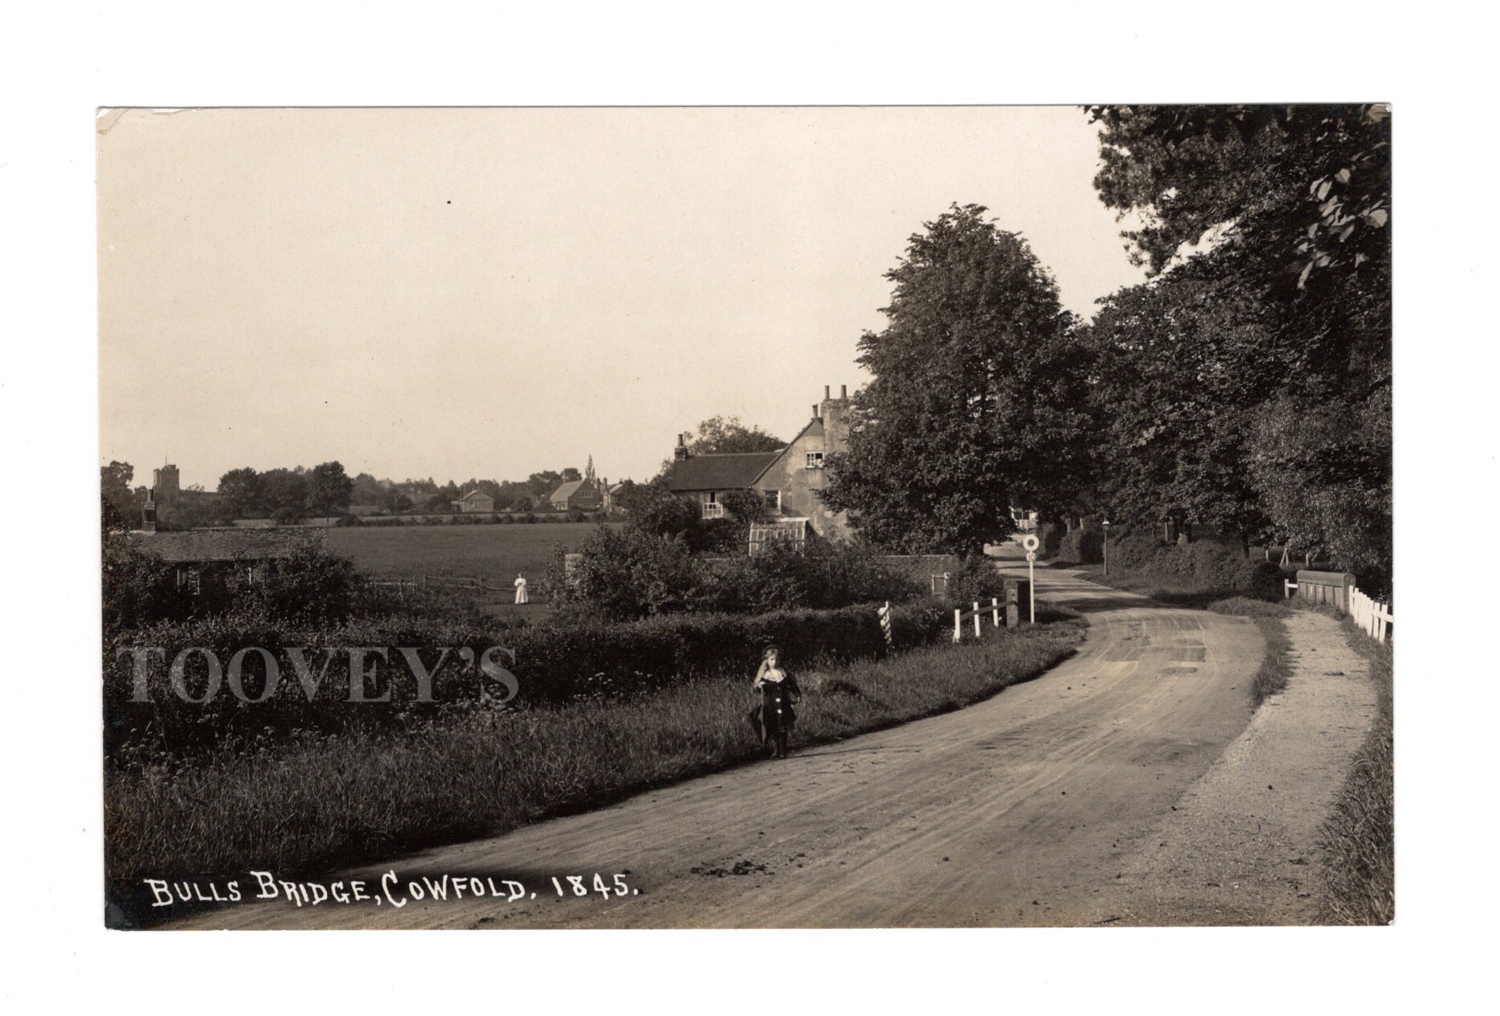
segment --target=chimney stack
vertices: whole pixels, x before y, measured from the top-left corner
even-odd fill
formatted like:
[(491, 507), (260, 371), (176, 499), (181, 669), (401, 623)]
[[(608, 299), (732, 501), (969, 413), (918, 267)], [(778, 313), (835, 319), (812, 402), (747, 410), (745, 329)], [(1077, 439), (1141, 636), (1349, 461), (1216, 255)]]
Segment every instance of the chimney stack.
[(825, 392), (824, 399), (827, 400), (831, 397), (831, 386), (825, 385)]
[(825, 387), (825, 400), (818, 408), (818, 413), (823, 423), (825, 435), (825, 451), (837, 453), (844, 451), (847, 444), (848, 424), (847, 385), (842, 385), (839, 399), (831, 398), (831, 386)]
[(816, 403), (812, 405), (812, 417), (816, 420), (819, 416), (819, 407)]
[(157, 527), (156, 508), (154, 497), (155, 487), (148, 489), (147, 498), (143, 505), (143, 530), (147, 532), (155, 532)]
[(678, 435), (678, 442), (674, 452), (674, 460), (683, 460), (689, 457), (689, 451), (686, 445), (686, 433), (681, 431)]

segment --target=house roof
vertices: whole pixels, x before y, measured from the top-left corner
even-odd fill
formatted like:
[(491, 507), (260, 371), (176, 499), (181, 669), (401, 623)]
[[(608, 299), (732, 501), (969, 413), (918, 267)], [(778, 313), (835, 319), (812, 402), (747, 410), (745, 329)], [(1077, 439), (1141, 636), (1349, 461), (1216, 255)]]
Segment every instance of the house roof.
[(695, 455), (674, 461), (667, 477), (668, 488), (675, 492), (715, 491), (750, 487), (786, 450), (767, 452), (709, 454)]
[(580, 480), (563, 483), (550, 497), (550, 501), (561, 501), (569, 498), (580, 489), (585, 488), (597, 490), (600, 485), (586, 478)]
[(325, 545), (325, 532), (319, 528), (216, 528), (174, 532), (131, 532), (131, 545), (171, 563), (229, 561), (238, 558), (249, 560), (285, 559), (304, 549), (321, 548)]
[(477, 488), (464, 495), (459, 500), (466, 501), (478, 497), (493, 500), (492, 496), (481, 489)]

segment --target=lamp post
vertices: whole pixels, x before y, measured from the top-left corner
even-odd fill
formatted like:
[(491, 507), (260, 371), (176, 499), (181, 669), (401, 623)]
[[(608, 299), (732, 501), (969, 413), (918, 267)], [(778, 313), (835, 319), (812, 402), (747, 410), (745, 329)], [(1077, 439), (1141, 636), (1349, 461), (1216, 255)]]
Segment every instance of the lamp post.
[(1107, 577), (1109, 573), (1108, 556), (1108, 535), (1110, 523), (1106, 520), (1102, 520), (1103, 536), (1103, 574)]

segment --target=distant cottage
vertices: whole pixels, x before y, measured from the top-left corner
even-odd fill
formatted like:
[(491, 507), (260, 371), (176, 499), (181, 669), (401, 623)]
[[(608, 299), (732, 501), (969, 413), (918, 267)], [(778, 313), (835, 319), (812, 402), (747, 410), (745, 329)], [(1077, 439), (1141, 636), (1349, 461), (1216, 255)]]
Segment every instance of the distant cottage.
[(596, 477), (591, 454), (582, 480), (564, 482), (549, 496), (549, 503), (554, 511), (598, 511), (606, 509), (610, 500), (610, 492), (607, 482), (601, 480)]
[(845, 538), (850, 532), (845, 513), (829, 511), (816, 494), (826, 484), (825, 456), (846, 449), (849, 431), (847, 386), (841, 386), (840, 396), (834, 399), (828, 386), (823, 401), (813, 407), (813, 417), (783, 450), (769, 452), (693, 454), (686, 445), (686, 435), (680, 435), (667, 481), (669, 490), (698, 500), (703, 519), (724, 517), (723, 496), (734, 489), (759, 491), (772, 513), (788, 522), (805, 520), (815, 533), (826, 538)]
[(461, 497), (455, 504), (460, 512), (493, 512), (495, 508), (495, 499), (481, 489), (476, 488)]

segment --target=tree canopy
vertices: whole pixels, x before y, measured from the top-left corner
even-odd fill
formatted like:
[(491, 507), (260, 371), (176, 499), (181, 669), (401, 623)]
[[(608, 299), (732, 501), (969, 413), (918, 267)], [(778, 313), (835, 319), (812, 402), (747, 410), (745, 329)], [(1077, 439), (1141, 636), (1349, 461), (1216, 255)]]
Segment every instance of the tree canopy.
[(1117, 514), (1186, 518), (1260, 533), (1378, 578), (1388, 576), (1390, 565), (1390, 120), (1386, 106), (1095, 106), (1088, 113), (1099, 124), (1102, 167), (1094, 185), (1104, 203), (1142, 222), (1123, 234), (1155, 279), (1110, 296), (1083, 337), (1097, 357), (1093, 391), (1108, 416), (1098, 489)]
[(859, 361), (874, 377), (853, 399), (848, 451), (830, 457), (824, 500), (832, 509), (849, 511), (851, 525), (877, 544), (907, 550), (971, 551), (1010, 532), (1012, 504), (1048, 509), (1072, 499), (1085, 476), (1087, 419), (1084, 359), (1070, 338), (1071, 318), (1060, 306), (1056, 285), (1022, 237), (1002, 230), (984, 217), (984, 206), (956, 205), (911, 238), (904, 258), (885, 275), (894, 285), (886, 329), (861, 337)]
[(717, 415), (699, 423), (696, 433), (689, 441), (689, 448), (695, 454), (760, 452), (780, 450), (786, 443), (757, 426), (746, 425), (736, 416), (726, 417)]

